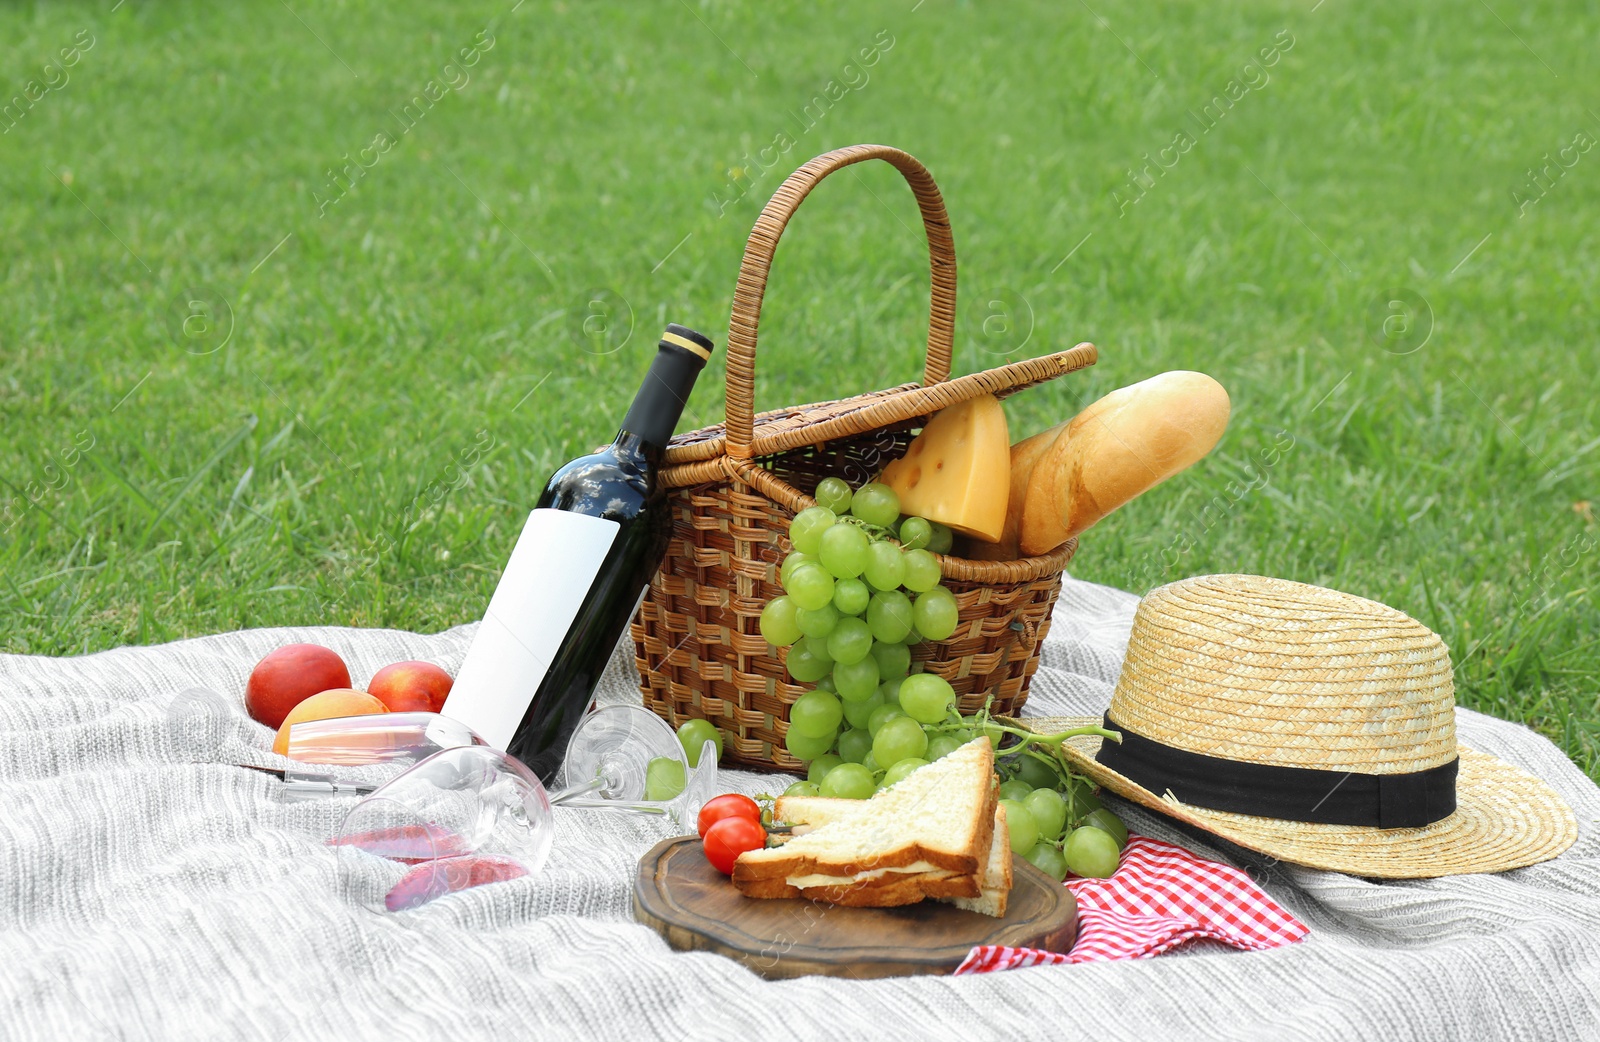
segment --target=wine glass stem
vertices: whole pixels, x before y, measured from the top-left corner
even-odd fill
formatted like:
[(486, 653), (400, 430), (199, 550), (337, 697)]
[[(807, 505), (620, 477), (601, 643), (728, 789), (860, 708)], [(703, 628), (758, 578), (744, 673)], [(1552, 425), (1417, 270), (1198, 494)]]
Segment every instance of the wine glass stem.
[(582, 785), (565, 788), (550, 796), (550, 802), (555, 805), (559, 805), (584, 794), (604, 788), (607, 783), (604, 776), (599, 776)]
[(565, 807), (583, 809), (607, 809), (626, 810), (644, 814), (661, 815), (668, 813), (666, 808), (655, 804), (626, 802), (601, 799), (597, 800), (569, 799), (560, 804)]

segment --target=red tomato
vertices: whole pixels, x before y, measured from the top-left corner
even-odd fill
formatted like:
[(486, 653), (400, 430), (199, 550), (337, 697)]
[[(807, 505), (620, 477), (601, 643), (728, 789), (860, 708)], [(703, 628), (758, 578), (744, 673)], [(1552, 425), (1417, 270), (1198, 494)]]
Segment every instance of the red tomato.
[(712, 799), (703, 806), (698, 816), (698, 834), (703, 840), (712, 825), (719, 821), (729, 817), (742, 817), (760, 823), (760, 808), (754, 800), (744, 795), (730, 793)]
[(725, 875), (731, 875), (737, 856), (748, 850), (761, 849), (765, 845), (766, 833), (758, 821), (743, 816), (727, 817), (716, 822), (708, 829), (703, 840), (705, 855), (712, 865)]

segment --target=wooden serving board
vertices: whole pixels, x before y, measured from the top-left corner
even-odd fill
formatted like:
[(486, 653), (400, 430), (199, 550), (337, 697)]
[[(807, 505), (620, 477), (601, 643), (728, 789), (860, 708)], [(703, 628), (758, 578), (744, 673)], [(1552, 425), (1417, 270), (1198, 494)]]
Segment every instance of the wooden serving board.
[(818, 974), (861, 979), (892, 976), (951, 973), (975, 944), (1033, 947), (1068, 952), (1076, 936), (1076, 903), (1070, 891), (1018, 856), (1013, 858), (1014, 884), (1005, 918), (995, 918), (933, 900), (895, 908), (847, 908), (801, 899), (747, 899), (705, 859), (699, 839), (693, 835), (664, 840), (641, 859), (633, 895), (634, 918), (659, 932), (674, 949), (710, 951), (731, 957), (770, 980)]

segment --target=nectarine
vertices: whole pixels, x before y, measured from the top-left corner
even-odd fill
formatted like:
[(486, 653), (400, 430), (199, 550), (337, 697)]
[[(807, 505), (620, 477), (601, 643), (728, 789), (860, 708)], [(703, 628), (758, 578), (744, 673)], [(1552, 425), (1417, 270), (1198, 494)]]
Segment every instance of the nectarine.
[(290, 710), (280, 726), (273, 747), (274, 752), (287, 756), (290, 731), (293, 724), (307, 721), (376, 714), (388, 712), (387, 706), (368, 693), (347, 688), (322, 691), (304, 700)]
[(280, 727), (288, 713), (297, 705), (314, 694), (331, 689), (349, 689), (351, 682), (348, 669), (341, 657), (328, 648), (311, 644), (291, 644), (276, 649), (259, 661), (248, 679), (245, 698), (246, 708), (252, 718), (270, 727)]
[(439, 713), (454, 682), (447, 672), (435, 664), (422, 661), (404, 661), (385, 666), (374, 675), (368, 685), (368, 692), (381, 701), (393, 712), (422, 711)]

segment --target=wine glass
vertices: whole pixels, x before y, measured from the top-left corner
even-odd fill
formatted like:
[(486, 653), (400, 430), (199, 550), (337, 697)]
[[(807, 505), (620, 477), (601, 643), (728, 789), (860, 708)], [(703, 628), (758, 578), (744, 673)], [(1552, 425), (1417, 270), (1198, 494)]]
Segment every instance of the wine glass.
[(443, 749), (486, 744), (483, 739), (464, 724), (436, 713), (412, 711), (384, 713), (298, 722), (291, 725), (286, 755), (292, 759), (322, 764), (345, 765), (366, 765), (404, 759), (423, 759)]
[(340, 883), (348, 900), (372, 910), (401, 911), (472, 886), (537, 874), (548, 857), (554, 834), (551, 802), (539, 779), (519, 761), (484, 745), (462, 745), (433, 753), (361, 800), (345, 817), (329, 844), (338, 850)]
[(555, 805), (573, 808), (624, 810), (644, 814), (665, 815), (682, 827), (692, 825), (705, 802), (715, 795), (717, 773), (715, 744), (707, 740), (701, 750), (697, 768), (692, 768), (674, 731), (658, 716), (640, 706), (616, 705), (596, 710), (583, 718), (569, 741), (561, 772), (562, 787), (551, 799)]

